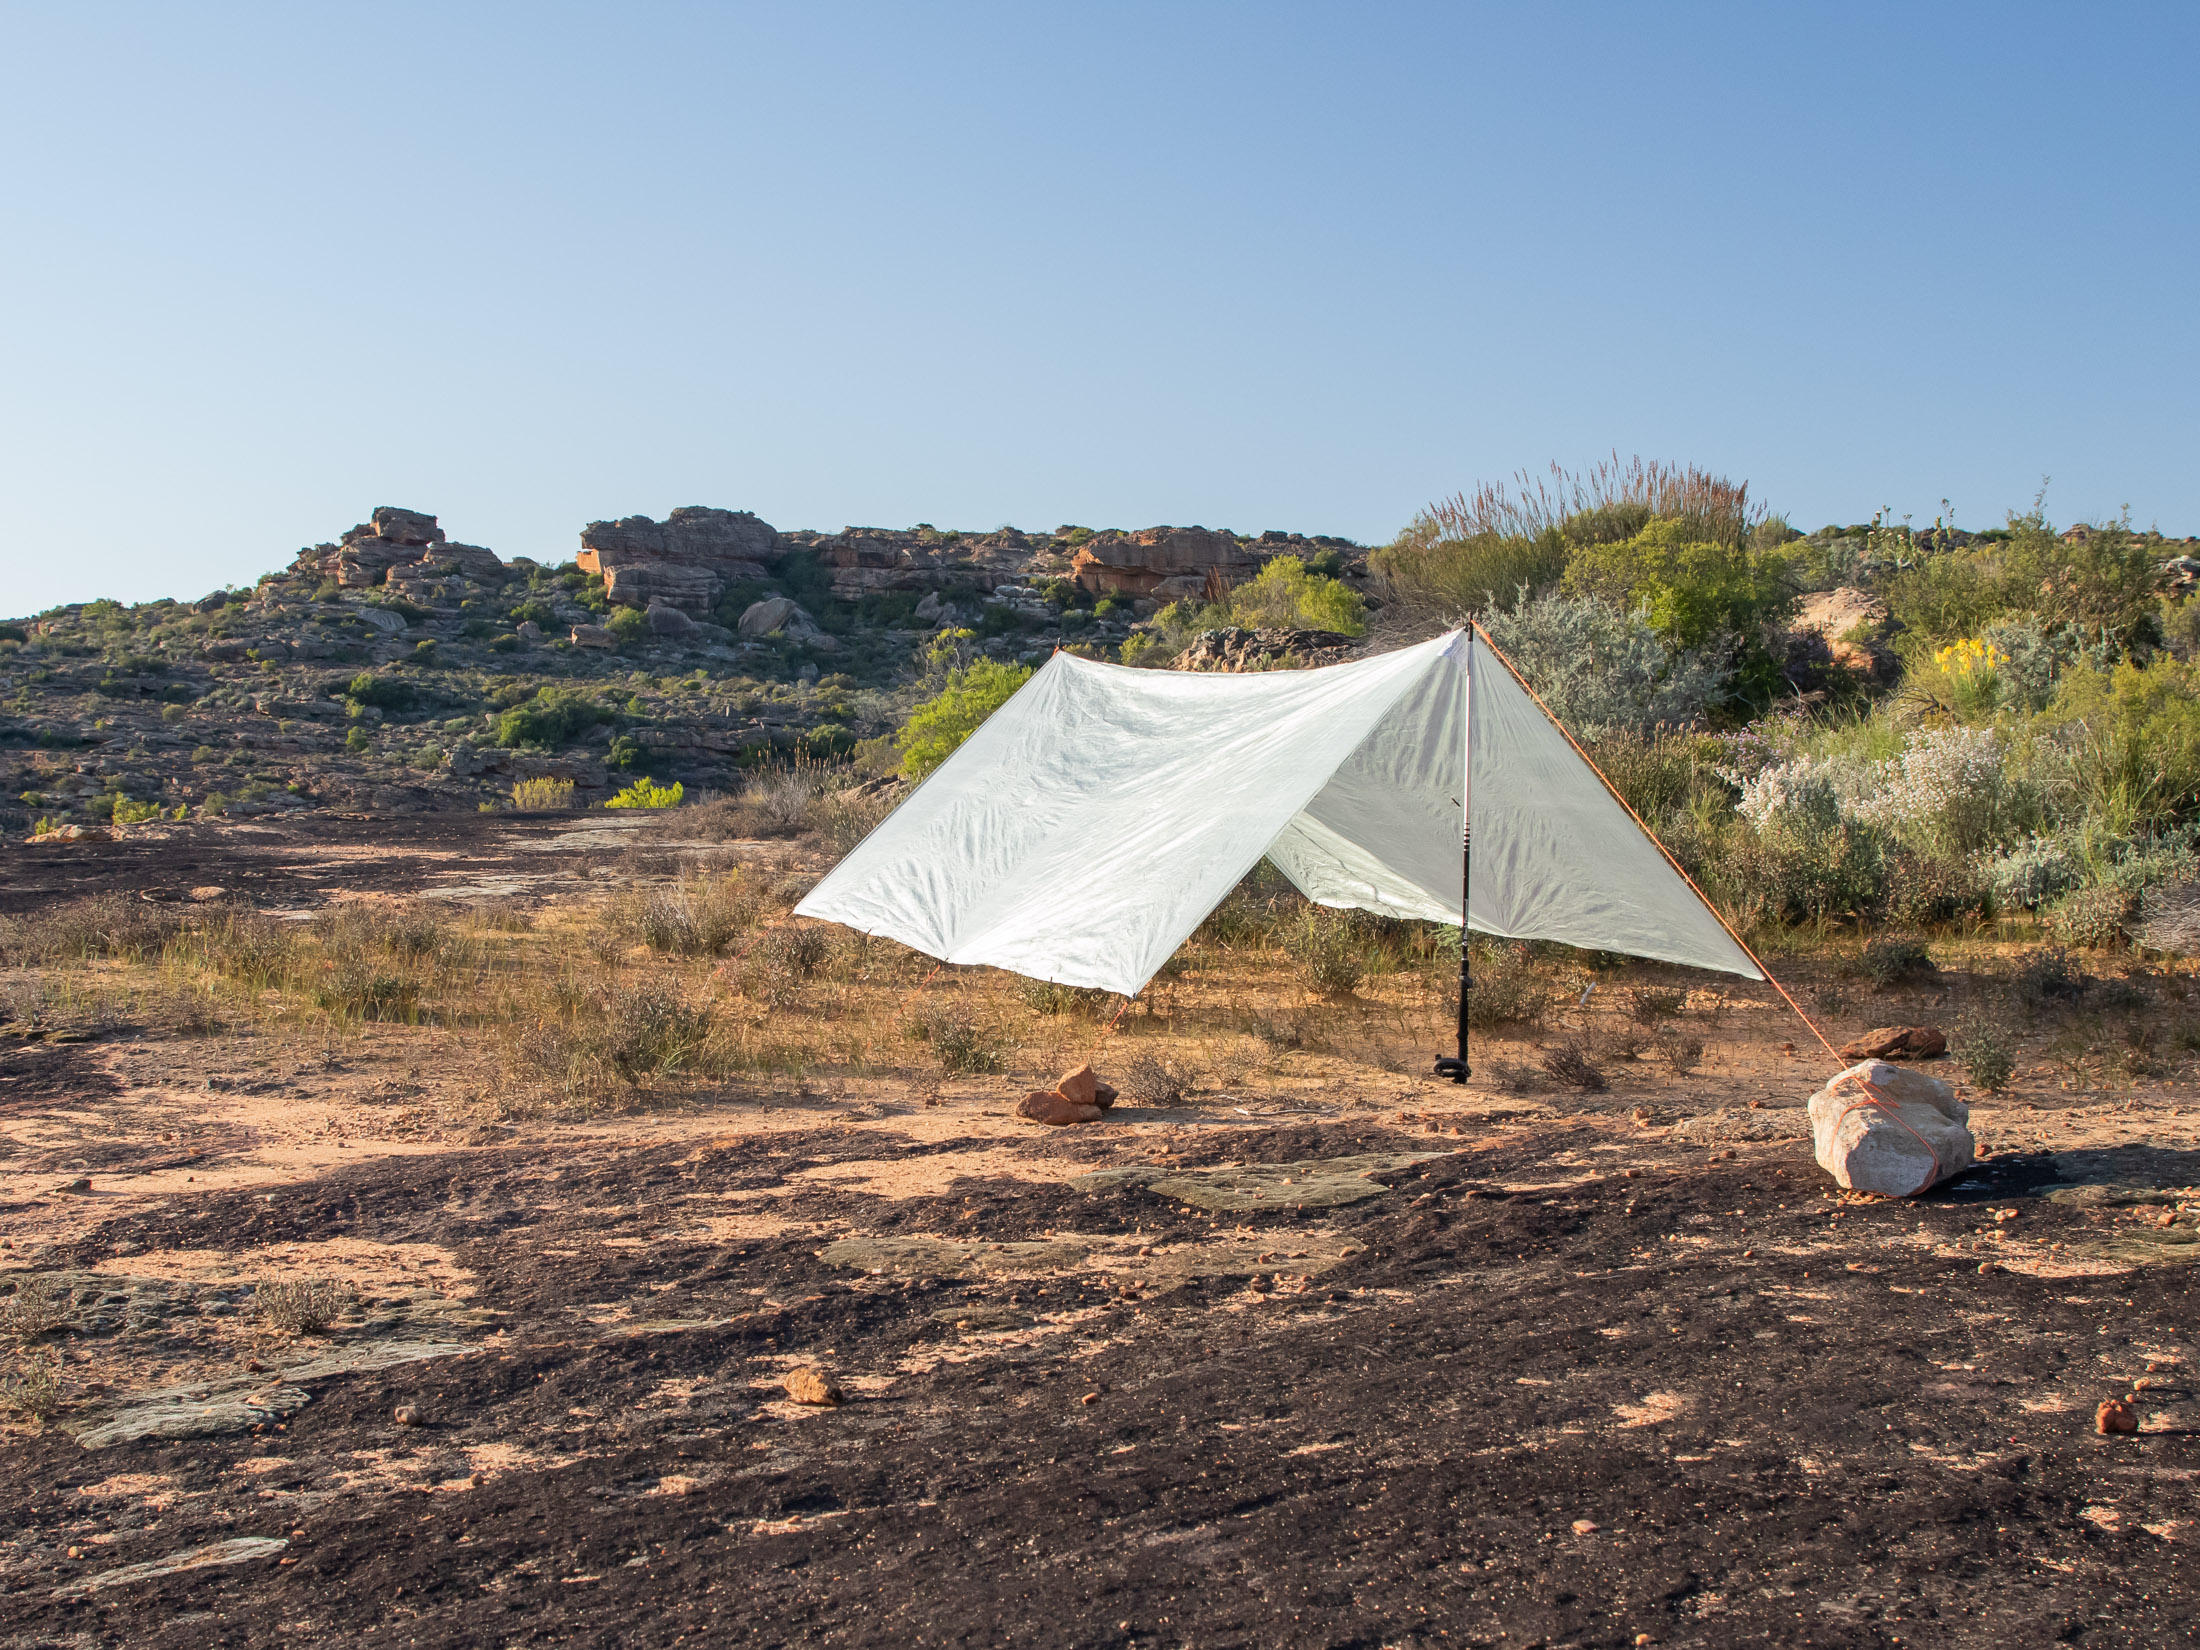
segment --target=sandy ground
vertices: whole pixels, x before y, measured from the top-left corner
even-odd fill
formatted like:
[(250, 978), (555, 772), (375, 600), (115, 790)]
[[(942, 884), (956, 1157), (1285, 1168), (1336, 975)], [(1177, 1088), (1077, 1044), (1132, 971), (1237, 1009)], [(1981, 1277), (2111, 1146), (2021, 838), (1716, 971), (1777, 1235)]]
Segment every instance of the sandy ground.
[[(10, 1645), (577, 1644), (2182, 1644), (2194, 1619), (2200, 1476), (2192, 1282), (2200, 1129), (2183, 1055), (2117, 1064), (2129, 1019), (2183, 1023), (2182, 981), (2166, 980), (2088, 1052), (2060, 1024), (2029, 1027), (2017, 1082), (1973, 1113), (1989, 1155), (1979, 1171), (1910, 1204), (1842, 1195), (1812, 1163), (1793, 1111), (1820, 1075), (1807, 1035), (1748, 986), (1688, 1009), (1717, 1035), (1699, 1073), (1611, 1059), (1606, 1092), (1449, 1085), (1310, 1049), (1257, 1060), (1174, 1108), (1118, 1107), (1102, 1125), (1048, 1132), (1011, 1115), (1023, 1078), (747, 1080), (625, 1118), (513, 1122), (482, 1102), (493, 1073), (465, 1036), (374, 1026), (338, 1045), (277, 1024), (223, 1037), (140, 1030), (0, 1043), (0, 1287), (30, 1285), (61, 1314), (22, 1354), (57, 1360), (64, 1407), (1, 1442), (0, 1641)], [(380, 892), (488, 886), (521, 853), (506, 828), (480, 852), (426, 840)], [(1849, 999), (1825, 1018), (1836, 1036), (1959, 1007), (1963, 977), (1884, 995), (1812, 976), (1802, 983)], [(240, 839), (193, 846), (192, 875), (236, 885), (260, 875)], [(268, 1305), (308, 1279), (335, 1285), (327, 1324), (287, 1326)], [(1609, 1033), (1624, 1017), (1592, 995), (1542, 1037)], [(1160, 1031), (1135, 1016), (1100, 1047), (1102, 1074)], [(817, 1367), (843, 1401), (793, 1403), (786, 1376)], [(2099, 1437), (2095, 1406), (2130, 1397), (2137, 1433)], [(1532, 1040), (1492, 1040), (1485, 1069), (1533, 1062)], [(129, 860), (118, 874), (173, 880), (174, 866)]]

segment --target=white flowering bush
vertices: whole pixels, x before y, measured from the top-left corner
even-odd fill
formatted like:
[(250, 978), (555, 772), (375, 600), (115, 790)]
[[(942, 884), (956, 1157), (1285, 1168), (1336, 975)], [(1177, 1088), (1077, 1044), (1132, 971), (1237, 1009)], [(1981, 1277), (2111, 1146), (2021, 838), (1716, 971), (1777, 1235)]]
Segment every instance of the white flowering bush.
[(2009, 783), (2000, 738), (1990, 729), (1951, 727), (1922, 731), (1897, 757), (1874, 765), (1868, 780), (1851, 791), (1847, 805), (1856, 817), (1927, 850), (1960, 855), (1990, 846), (2002, 836), (2018, 802)]

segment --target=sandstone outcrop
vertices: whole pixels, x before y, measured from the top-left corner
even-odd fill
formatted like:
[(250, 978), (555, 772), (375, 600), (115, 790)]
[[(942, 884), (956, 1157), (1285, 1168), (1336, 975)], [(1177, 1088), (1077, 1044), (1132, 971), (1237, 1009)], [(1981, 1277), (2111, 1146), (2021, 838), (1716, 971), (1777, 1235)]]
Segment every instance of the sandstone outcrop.
[(435, 577), (461, 576), (487, 583), (501, 582), (507, 571), (500, 557), (485, 547), (450, 542), (432, 514), (386, 506), (375, 509), (369, 521), (352, 527), (337, 543), (314, 546), (300, 552), (293, 565), (293, 571), (316, 571), (345, 588), (370, 588), (416, 570)]
[(1829, 591), (1816, 592), (1803, 598), (1787, 628), (1788, 650), (1786, 673), (1791, 681), (1808, 686), (1836, 673), (1852, 673), (1889, 683), (1898, 672), (1898, 659), (1887, 644), (1895, 627), (1887, 604), (1880, 597), (1848, 586)]
[(1070, 573), (1081, 587), (1096, 594), (1125, 594), (1164, 603), (1187, 598), (1218, 600), (1229, 587), (1256, 572), (1262, 559), (1241, 545), (1231, 533), (1200, 528), (1160, 526), (1131, 533), (1105, 533), (1088, 540), (1074, 556)]
[(764, 579), (786, 554), (787, 542), (778, 531), (750, 512), (701, 507), (676, 507), (662, 523), (644, 515), (591, 523), (582, 531), (578, 565), (585, 572), (603, 575), (608, 600), (631, 607), (669, 606), (697, 615), (708, 615), (728, 587), (742, 581)]

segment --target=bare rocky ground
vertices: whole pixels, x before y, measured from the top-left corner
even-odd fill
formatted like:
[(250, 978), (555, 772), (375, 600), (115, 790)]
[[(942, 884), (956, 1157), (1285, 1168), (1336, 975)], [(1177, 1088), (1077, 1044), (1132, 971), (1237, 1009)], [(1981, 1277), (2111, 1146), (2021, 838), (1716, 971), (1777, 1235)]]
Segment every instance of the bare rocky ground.
[[(1050, 1132), (1014, 1119), (1011, 1078), (750, 1078), (651, 1112), (558, 1122), (499, 1118), (477, 1040), (435, 1027), (375, 1026), (337, 1040), (284, 1021), (191, 1035), (110, 1015), (0, 1051), (0, 1283), (54, 1311), (27, 1356), (60, 1355), (64, 1407), (0, 1442), (0, 1642), (10, 1646), (697, 1644), (1438, 1645), (2166, 1645), (2190, 1642), (2200, 1518), (2192, 1265), (2200, 1138), (2185, 1066), (2090, 1060), (2067, 1027), (2029, 1026), (2016, 1085), (1978, 1107), (1983, 1169), (1913, 1204), (1833, 1193), (1795, 1124), (1820, 1065), (1783, 1045), (1808, 1039), (1746, 988), (1724, 1002), (1702, 1076), (1614, 1064), (1609, 1091), (1435, 1085), (1408, 1070), (1292, 1054), (1169, 1107), (1118, 1106), (1105, 1124)], [(304, 819), (9, 856), (0, 908), (103, 887), (171, 896), (206, 886), (292, 912), (346, 893), (581, 900), (621, 850), (536, 851), (574, 822)], [(1923, 1016), (1964, 983), (1948, 976), (1906, 994), (1848, 1002), (1830, 1030)], [(309, 1278), (345, 1288), (322, 1332), (287, 1332), (269, 1305)], [(826, 1371), (843, 1402), (795, 1405), (783, 1384), (802, 1365)], [(2137, 1389), (2135, 1436), (2096, 1436), (2094, 1406)], [(2182, 1015), (2182, 981), (2159, 978), (2127, 1024)], [(1150, 1036), (1135, 1015), (1097, 1048), (1103, 1075)], [(1797, 988), (1851, 992), (1799, 957)]]

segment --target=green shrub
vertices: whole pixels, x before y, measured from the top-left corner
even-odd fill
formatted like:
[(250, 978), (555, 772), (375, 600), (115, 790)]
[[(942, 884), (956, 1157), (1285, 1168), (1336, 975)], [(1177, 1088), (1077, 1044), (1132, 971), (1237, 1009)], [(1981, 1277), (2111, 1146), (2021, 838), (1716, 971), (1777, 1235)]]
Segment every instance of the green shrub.
[(1283, 556), (1271, 560), (1254, 578), (1230, 590), (1225, 605), (1229, 623), (1244, 628), (1316, 629), (1356, 636), (1365, 632), (1365, 604), (1358, 594), (1335, 578), (1312, 573), (1297, 557)]
[(606, 621), (606, 627), (621, 646), (631, 645), (647, 639), (650, 634), (646, 613), (637, 608), (621, 606), (614, 610)]
[[(372, 745), (372, 740), (363, 726), (355, 725), (348, 730), (344, 743), (347, 749), (356, 754), (368, 751)], [(214, 800), (210, 797), (209, 804)]]
[[(1470, 957), (1471, 986), (1468, 1003), (1469, 1028), (1483, 1031), (1540, 1021), (1555, 999), (1556, 989), (1552, 981), (1537, 969), (1528, 946), (1521, 942), (1477, 940)], [(1452, 1013), (1456, 1014), (1456, 948), (1446, 962), (1440, 951), (1435, 966), (1451, 971)]]
[(2135, 913), (2140, 897), (2131, 890), (2105, 883), (2099, 883), (2070, 892), (2045, 914), (2049, 930), (2066, 945), (2092, 949), (2114, 946), (2121, 940), (2126, 922)]
[(951, 670), (941, 690), (914, 710), (895, 741), (903, 754), (902, 772), (919, 780), (936, 769), (1033, 675), (1031, 668), (980, 657), (965, 667)]
[(2082, 664), (2065, 673), (2039, 725), (2055, 732), (2071, 760), (2073, 777), (2088, 813), (2115, 832), (2129, 834), (2162, 825), (2200, 808), (2200, 665), (2162, 656), (2143, 666), (2126, 661), (2105, 672)]
[(389, 711), (409, 708), (414, 702), (417, 694), (411, 685), (398, 679), (377, 676), (369, 671), (353, 677), (345, 688), (345, 697), (356, 706), (367, 706)]
[(1096, 1017), (1117, 1000), (1117, 994), (1103, 989), (1071, 986), (1019, 975), (1016, 984), (1018, 995), (1032, 1010), (1051, 1016)]
[(575, 782), (569, 779), (537, 777), (518, 780), (512, 787), (511, 802), (514, 809), (521, 811), (551, 811), (572, 809), (574, 801)]
[(1983, 1017), (1969, 1016), (1959, 1023), (1951, 1052), (1964, 1067), (1973, 1084), (1984, 1093), (1999, 1094), (2006, 1088), (2015, 1071), (2014, 1052), (2007, 1034), (1996, 1022)]
[(534, 747), (555, 748), (608, 718), (608, 712), (594, 700), (570, 689), (543, 688), (532, 698), (516, 704), (498, 718), (495, 743), (504, 748)]
[(1936, 972), (1936, 966), (1925, 943), (1914, 938), (1891, 936), (1872, 939), (1865, 945), (1861, 961), (1863, 971), (1876, 987), (1883, 989)]
[(1695, 538), (1686, 520), (1656, 519), (1632, 539), (1581, 546), (1569, 558), (1563, 582), (1568, 594), (1596, 596), (1624, 612), (1642, 611), (1650, 624), (1671, 646), (1698, 649), (1725, 635), (1751, 636), (1786, 614), (1793, 602), (1793, 554), (1784, 548), (1763, 549)]
[(1284, 944), (1311, 986), (1321, 994), (1336, 997), (1349, 996), (1367, 975), (1367, 942), (1351, 913), (1309, 906), (1298, 924), (1288, 931)]
[(1000, 1048), (967, 1017), (952, 1012), (936, 1011), (914, 1018), (905, 1029), (912, 1040), (929, 1044), (942, 1069), (952, 1074), (978, 1075), (998, 1073), (1006, 1064)]
[(669, 786), (659, 786), (646, 776), (616, 794), (603, 805), (609, 809), (661, 809), (675, 807), (683, 800), (684, 785), (677, 781)]

